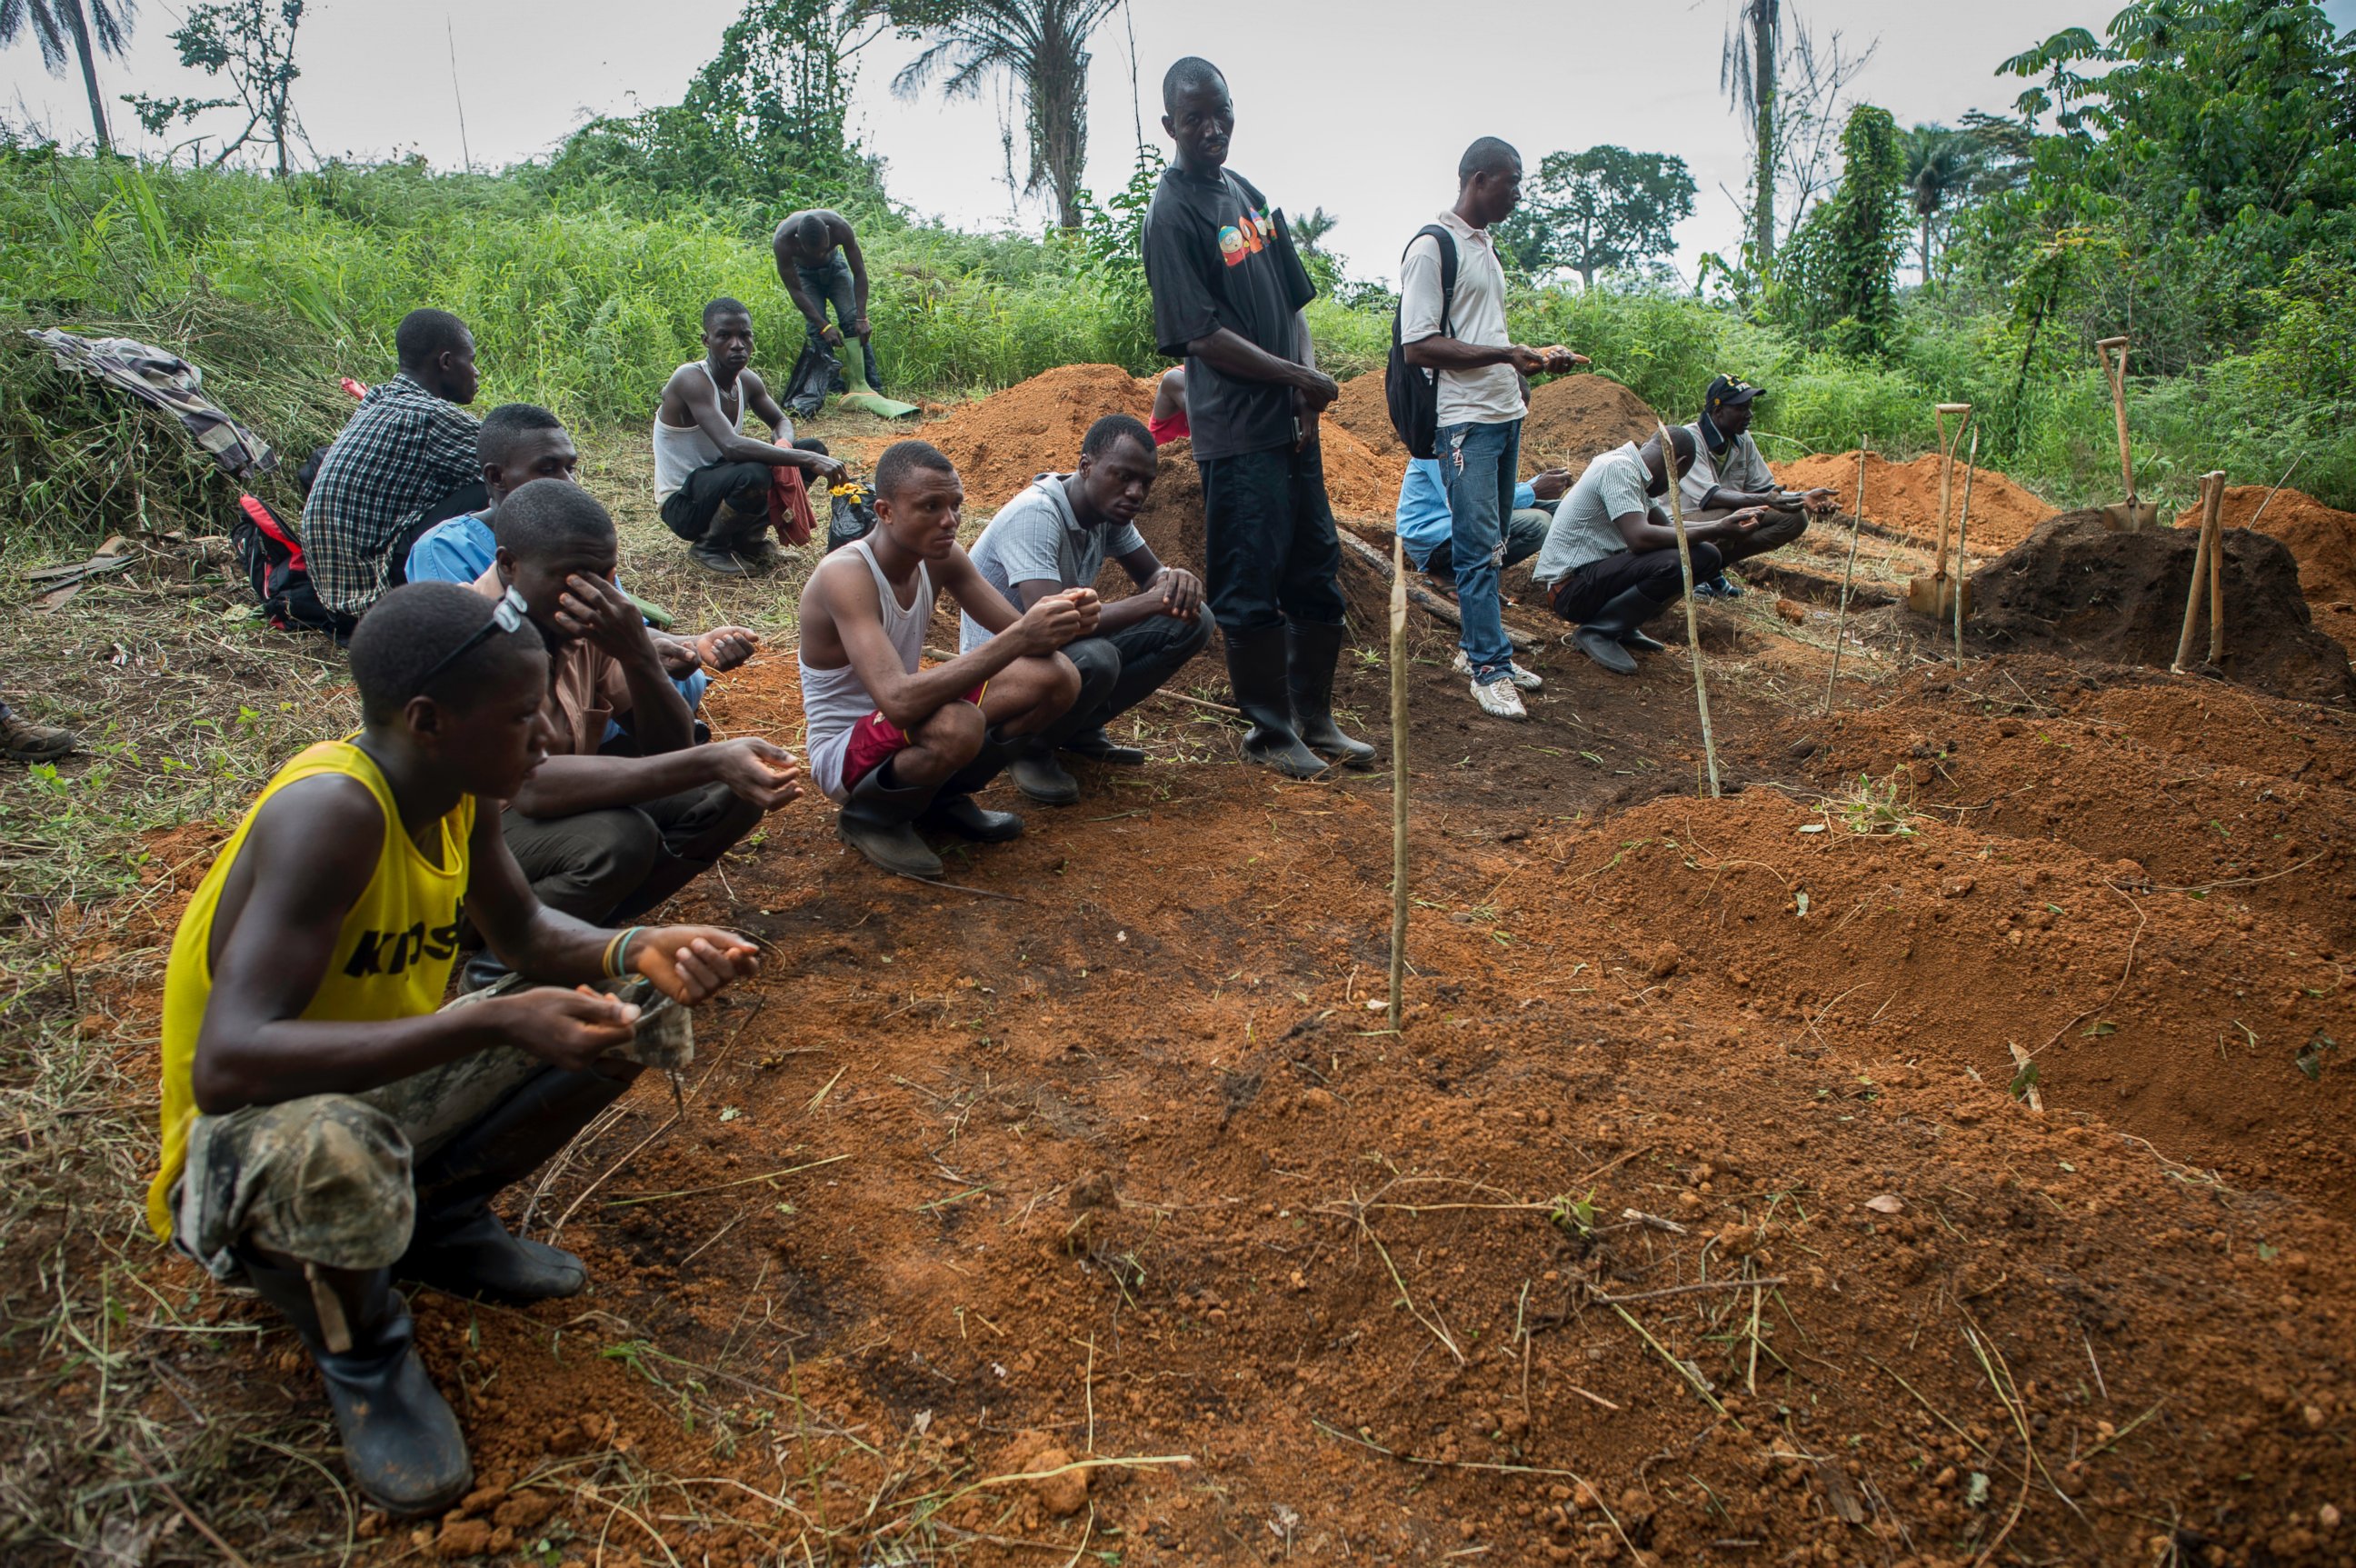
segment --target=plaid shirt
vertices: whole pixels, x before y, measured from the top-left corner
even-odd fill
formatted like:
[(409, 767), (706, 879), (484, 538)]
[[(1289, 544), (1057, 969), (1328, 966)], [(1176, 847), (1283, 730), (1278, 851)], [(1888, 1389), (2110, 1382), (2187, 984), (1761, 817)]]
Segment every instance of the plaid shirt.
[(402, 372), (371, 389), (324, 458), (303, 511), (303, 543), (316, 590), (330, 608), (351, 616), (362, 615), (388, 587), (389, 550), (399, 534), (434, 502), (458, 487), (481, 478), (477, 446), (479, 421)]

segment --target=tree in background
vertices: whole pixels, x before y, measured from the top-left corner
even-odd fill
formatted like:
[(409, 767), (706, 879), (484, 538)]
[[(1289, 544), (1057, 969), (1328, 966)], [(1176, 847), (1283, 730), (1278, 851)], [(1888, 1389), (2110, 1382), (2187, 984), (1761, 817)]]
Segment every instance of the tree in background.
[(1834, 194), (1812, 210), (1780, 259), (1772, 297), (1773, 313), (1803, 334), (1820, 336), (1843, 352), (1864, 355), (1884, 353), (1895, 346), (1898, 316), (1895, 274), (1908, 236), (1902, 191), (1905, 166), (1895, 121), (1888, 111), (1866, 103), (1852, 110), (1841, 137), (1842, 178)]
[(1933, 227), (1944, 210), (1970, 190), (1976, 177), (1981, 154), (1980, 144), (1969, 134), (1939, 124), (1919, 124), (1900, 134), (1906, 195), (1920, 226), (1920, 263), (1922, 282), (1926, 288), (1932, 282), (1933, 264)]
[(1608, 144), (1578, 153), (1558, 152), (1546, 155), (1519, 209), (1500, 227), (1500, 252), (1526, 275), (1541, 278), (1558, 268), (1579, 272), (1584, 286), (1592, 288), (1597, 272), (1625, 270), (1674, 251), (1673, 225), (1692, 214), (1696, 188), (1684, 160), (1674, 156), (1635, 152)]
[(1776, 132), (1777, 66), (1781, 45), (1781, 0), (1740, 0), (1730, 23), (1721, 55), (1721, 90), (1728, 91), (1736, 108), (1751, 119), (1753, 150), (1749, 231), (1755, 267), (1762, 274), (1773, 260), (1775, 235), (1775, 188), (1779, 145)]
[(70, 55), (79, 61), (91, 114), (95, 143), (102, 153), (112, 153), (113, 147), (96, 73), (96, 54), (102, 52), (119, 59), (126, 52), (135, 15), (135, 0), (0, 0), (0, 46), (10, 45), (28, 30), (37, 43), (45, 68), (51, 76), (62, 76)]
[(190, 123), (211, 109), (234, 108), (245, 111), (248, 122), (238, 134), (226, 140), (211, 162), (217, 167), (255, 140), (265, 140), (274, 147), (276, 177), (285, 178), (291, 172), (290, 138), (302, 133), (291, 102), (292, 83), (302, 74), (294, 59), (296, 35), (307, 0), (224, 0), (191, 6), (182, 27), (170, 35), (185, 67), (228, 79), (233, 97), (208, 100), (124, 94), (149, 134), (161, 134), (174, 122)]
[(1301, 251), (1322, 252), (1323, 240), (1340, 221), (1338, 215), (1330, 213), (1320, 205), (1305, 216), (1289, 220), (1290, 234)]
[(844, 46), (856, 22), (830, 0), (749, 0), (744, 12), (723, 33), (720, 51), (696, 73), (681, 106), (712, 125), (721, 135), (749, 150), (786, 155), (821, 165), (841, 157), (846, 149), (846, 126), (854, 70), (847, 65)]
[(907, 38), (927, 40), (927, 47), (894, 78), (894, 94), (911, 100), (937, 81), (944, 98), (974, 97), (985, 79), (1001, 71), (1020, 87), (1024, 96), (1028, 171), (1021, 194), (1052, 190), (1061, 228), (1077, 231), (1084, 222), (1082, 185), (1087, 139), (1088, 38), (1122, 0), (867, 0), (863, 14), (884, 16)]

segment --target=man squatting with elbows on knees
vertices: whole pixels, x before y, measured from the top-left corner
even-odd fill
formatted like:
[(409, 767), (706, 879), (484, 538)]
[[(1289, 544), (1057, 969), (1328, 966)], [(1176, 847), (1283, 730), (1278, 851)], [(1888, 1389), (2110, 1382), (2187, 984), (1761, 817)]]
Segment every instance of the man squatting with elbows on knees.
[(1766, 390), (1722, 374), (1713, 379), (1707, 390), (1703, 414), (1687, 429), (1697, 438), (1696, 458), (1679, 484), (1685, 519), (1689, 524), (1718, 522), (1740, 509), (1764, 507), (1762, 521), (1739, 542), (1720, 545), (1720, 571), (1707, 577), (1696, 571), (1696, 595), (1706, 597), (1736, 597), (1743, 591), (1722, 567), (1787, 545), (1800, 537), (1811, 514), (1830, 514), (1838, 503), (1828, 487), (1795, 493), (1781, 489), (1750, 434), (1755, 402)]
[[(841, 475), (843, 465), (817, 443), (797, 444), (791, 421), (749, 364), (755, 339), (749, 310), (739, 301), (723, 296), (707, 303), (701, 319), (706, 358), (678, 367), (664, 388), (652, 427), (658, 499), (664, 524), (691, 543), (690, 558), (715, 574), (737, 575), (775, 567), (781, 553), (770, 536), (769, 498), (775, 468), (798, 467), (815, 488)], [(777, 440), (766, 443), (743, 434), (748, 406), (768, 425)]]
[[(1134, 525), (1157, 475), (1157, 458), (1149, 429), (1129, 413), (1102, 416), (1085, 433), (1076, 472), (1044, 475), (998, 511), (969, 551), (974, 567), (998, 593), (1023, 609), (1051, 595), (1093, 586), (1108, 556), (1117, 559), (1139, 591), (1103, 606), (1094, 634), (1066, 644), (1062, 651), (1080, 671), (1083, 689), (1067, 714), (1046, 730), (1022, 742), (1009, 763), (1009, 775), (1024, 795), (1049, 805), (1070, 804), (1080, 797), (1079, 784), (1057, 761), (1057, 750), (1100, 762), (1137, 767), (1147, 759), (1142, 749), (1113, 743), (1104, 726), (1162, 686), (1204, 648), (1211, 629), (1194, 574), (1162, 563)], [(990, 640), (990, 630), (969, 612), (961, 617), (961, 650), (972, 653)]]
[[(1682, 569), (1671, 519), (1651, 498), (1665, 495), (1670, 479), (1657, 435), (1640, 446), (1633, 442), (1594, 457), (1560, 503), (1532, 575), (1550, 591), (1550, 605), (1558, 618), (1579, 624), (1573, 644), (1612, 673), (1633, 675), (1639, 671), (1632, 651), (1660, 651), (1664, 645), (1642, 632), (1644, 622), (1684, 596)], [(1687, 530), (1692, 571), (1697, 583), (1718, 572), (1729, 550), (1740, 550), (1765, 510), (1753, 506)], [(1677, 426), (1668, 433), (1679, 474), (1691, 466), (1696, 446), (1692, 430)]]
[[(965, 491), (950, 460), (929, 443), (905, 439), (885, 449), (873, 473), (876, 526), (868, 535), (829, 554), (808, 580), (800, 602), (799, 662), (810, 778), (841, 808), (840, 836), (884, 869), (918, 878), (938, 878), (943, 864), (916, 833), (920, 825), (979, 843), (1006, 842), (1022, 833), (1021, 817), (982, 809), (970, 797), (1000, 771), (1023, 740), (1047, 732), (1081, 697), (1081, 673), (1058, 650), (1097, 631), (1099, 606), (1093, 588), (1077, 587), (1043, 596), (1020, 613), (982, 577), (956, 539)], [(920, 669), (937, 589), (947, 592), (991, 635), (980, 648), (929, 669)]]
[[(470, 1490), (471, 1466), (460, 1426), (419, 1360), (398, 1278), (510, 1305), (575, 1294), (586, 1281), (578, 1257), (510, 1234), (488, 1208), (491, 1197), (542, 1165), (633, 1081), (640, 1009), (584, 983), (641, 974), (673, 1003), (691, 1005), (755, 971), (753, 944), (715, 928), (680, 926), (607, 930), (549, 909), (536, 899), (503, 843), (498, 801), (516, 795), (546, 757), (549, 660), (537, 629), (510, 603), (491, 603), (458, 585), (427, 583), (391, 589), (362, 620), (349, 646), (364, 726), (348, 739), (312, 746), (278, 771), (221, 851), (182, 917), (167, 963), (162, 1027), (161, 1164), (147, 1195), (150, 1227), (224, 1282), (249, 1284), (294, 1326), (323, 1377), (349, 1468), (368, 1501), (401, 1517), (442, 1512)], [(541, 985), (442, 1004), (465, 918), (505, 961)]]
[(1315, 369), (1303, 308), (1316, 295), (1280, 213), (1270, 214), (1261, 192), (1226, 167), (1236, 116), (1225, 78), (1210, 62), (1188, 56), (1165, 73), (1163, 128), (1175, 142), (1177, 162), (1162, 175), (1144, 220), (1142, 246), (1160, 352), (1185, 359), (1185, 403), (1204, 491), (1207, 600), (1222, 632), (1236, 704), (1251, 725), (1243, 755), (1296, 779), (1317, 776), (1333, 762), (1368, 766), (1375, 748), (1342, 732), (1330, 711), (1336, 666), (1344, 637), (1344, 602), (1336, 583), (1340, 549), (1323, 475), (1316, 423), (1339, 392), (1335, 381)]

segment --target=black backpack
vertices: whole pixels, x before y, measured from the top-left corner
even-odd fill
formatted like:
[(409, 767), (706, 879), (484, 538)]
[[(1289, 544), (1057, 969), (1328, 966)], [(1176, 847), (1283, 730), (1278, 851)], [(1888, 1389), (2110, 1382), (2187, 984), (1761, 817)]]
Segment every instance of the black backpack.
[[(1400, 308), (1395, 311), (1391, 344), (1386, 368), (1385, 387), (1388, 413), (1395, 431), (1415, 458), (1431, 458), (1436, 453), (1437, 418), (1437, 373), (1407, 362), (1400, 333)], [(1443, 298), (1441, 336), (1453, 336), (1450, 315), (1458, 270), (1458, 251), (1452, 232), (1437, 223), (1424, 226), (1415, 237), (1433, 236), (1438, 243)]]
[(274, 629), (305, 628), (324, 632), (341, 643), (348, 639), (357, 621), (329, 608), (319, 598), (310, 578), (300, 539), (260, 499), (245, 493), (239, 499), (239, 515), (230, 526), (230, 535), (259, 603), (259, 612)]

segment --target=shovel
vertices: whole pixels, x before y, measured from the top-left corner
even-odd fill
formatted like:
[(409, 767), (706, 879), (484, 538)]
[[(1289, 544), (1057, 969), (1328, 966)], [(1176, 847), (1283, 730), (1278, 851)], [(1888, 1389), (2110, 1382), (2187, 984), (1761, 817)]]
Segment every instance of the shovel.
[[(1917, 576), (1908, 580), (1908, 606), (1913, 612), (1936, 618), (1970, 612), (1970, 585), (1950, 575), (1948, 566), (1954, 459), (1964, 433), (1971, 422), (1972, 405), (1965, 403), (1942, 403), (1933, 406), (1942, 458), (1940, 521), (1933, 574), (1928, 577)], [(1950, 414), (1960, 416), (1952, 438), (1948, 435), (1944, 421)]]
[(2113, 396), (2126, 501), (2122, 504), (2108, 505), (2102, 509), (2113, 527), (2122, 529), (2150, 528), (2158, 525), (2158, 510), (2157, 503), (2138, 503), (2130, 455), (2125, 392), (2126, 366), (2130, 341), (2125, 335), (2099, 340), (2094, 346), (2110, 384)]

